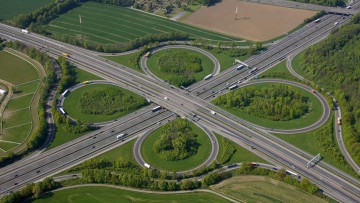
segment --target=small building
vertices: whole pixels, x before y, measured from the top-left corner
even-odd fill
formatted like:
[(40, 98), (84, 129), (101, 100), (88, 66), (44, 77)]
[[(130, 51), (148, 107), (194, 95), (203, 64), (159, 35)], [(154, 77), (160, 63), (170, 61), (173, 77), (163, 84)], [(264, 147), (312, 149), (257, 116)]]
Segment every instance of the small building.
[(2, 89), (0, 89), (0, 95), (6, 94), (7, 91)]

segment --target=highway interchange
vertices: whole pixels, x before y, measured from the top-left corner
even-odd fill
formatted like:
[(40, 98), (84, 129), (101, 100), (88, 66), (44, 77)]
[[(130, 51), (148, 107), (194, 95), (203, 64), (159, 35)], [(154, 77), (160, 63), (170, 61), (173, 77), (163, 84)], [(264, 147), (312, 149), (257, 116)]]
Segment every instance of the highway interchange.
[[(237, 71), (231, 68), (208, 81), (204, 81), (191, 87), (190, 92), (170, 87), (166, 84), (130, 70), (122, 66), (113, 64), (80, 48), (75, 47), (35, 34), (23, 35), (18, 29), (0, 24), (0, 30), (1, 34), (9, 39), (13, 38), (36, 47), (47, 46), (50, 54), (56, 56), (64, 52), (71, 54), (70, 61), (74, 63), (79, 67), (111, 81), (124, 84), (140, 92), (142, 96), (189, 120), (196, 114), (200, 119), (196, 121), (209, 129), (233, 140), (245, 147), (255, 146), (254, 153), (265, 155), (270, 162), (290, 169), (308, 178), (319, 186), (328, 195), (342, 202), (360, 202), (360, 185), (359, 181), (326, 164), (322, 163), (307, 170), (306, 163), (311, 157), (304, 152), (288, 144), (279, 142), (268, 133), (258, 129), (254, 126), (237, 122), (222, 111), (207, 101), (215, 93), (226, 90), (225, 83), (235, 84), (239, 81), (246, 82), (251, 75), (246, 71)], [(134, 139), (136, 134), (150, 129), (159, 122), (176, 118), (170, 111), (162, 110), (155, 115), (151, 112), (144, 112), (140, 119), (139, 115), (130, 115), (120, 119), (113, 124), (80, 138), (48, 151), (38, 156), (1, 169), (1, 179), (0, 188), (1, 194), (17, 189), (29, 182), (36, 181), (56, 173), (102, 152), (116, 145), (117, 146), (123, 142), (115, 139), (115, 134), (125, 131), (129, 132), (124, 142), (129, 139)], [(271, 47), (261, 55), (255, 56), (245, 61), (250, 67), (257, 67), (260, 73), (276, 64), (301, 47), (310, 45), (319, 38), (328, 34), (333, 28), (335, 22), (345, 23), (349, 20), (348, 16), (327, 15), (322, 18), (322, 22), (316, 25), (312, 23), (293, 33), (278, 44)], [(211, 115), (210, 110), (216, 111), (218, 115)], [(170, 100), (164, 100), (165, 95)]]

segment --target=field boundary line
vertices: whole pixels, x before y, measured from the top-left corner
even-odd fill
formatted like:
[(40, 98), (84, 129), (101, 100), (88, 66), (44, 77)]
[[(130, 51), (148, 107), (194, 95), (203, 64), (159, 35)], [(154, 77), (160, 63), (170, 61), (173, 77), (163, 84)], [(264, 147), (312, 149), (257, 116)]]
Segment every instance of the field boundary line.
[(1, 140), (0, 138), (0, 142), (4, 142), (9, 143), (16, 144), (20, 145), (21, 143), (11, 141), (5, 140)]
[(20, 111), (25, 110), (30, 108), (30, 106), (23, 108), (11, 111), (5, 113), (2, 115), (7, 115)]
[(5, 149), (0, 148), (0, 150), (6, 153), (8, 151), (3, 150)]
[[(17, 86), (26, 84), (30, 83), (41, 80), (39, 79), (35, 79), (37, 80), (33, 80), (26, 82), (15, 85), (16, 88)], [(37, 69), (36, 67), (35, 69)]]
[(15, 93), (11, 99), (15, 99), (19, 98), (30, 95), (35, 93), (37, 92), (29, 92), (31, 93), (22, 94), (24, 95), (15, 96)]
[(9, 127), (7, 128), (2, 129), (4, 130), (8, 130), (14, 128), (23, 126), (28, 124), (32, 124), (32, 122), (28, 122), (26, 123), (21, 124), (14, 126)]

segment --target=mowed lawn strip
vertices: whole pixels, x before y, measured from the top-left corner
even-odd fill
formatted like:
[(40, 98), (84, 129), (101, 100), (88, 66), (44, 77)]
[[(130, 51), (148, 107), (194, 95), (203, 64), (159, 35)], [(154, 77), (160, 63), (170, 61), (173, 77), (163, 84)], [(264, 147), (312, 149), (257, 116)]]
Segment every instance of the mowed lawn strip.
[(80, 83), (85, 81), (94, 80), (102, 80), (104, 79), (100, 77), (92, 74), (92, 73), (87, 72), (79, 68), (76, 68), (75, 70), (77, 78), (76, 76), (76, 83)]
[(226, 195), (237, 200), (241, 202), (256, 202), (271, 203), (275, 202), (279, 203), (284, 202), (300, 203), (309, 202), (327, 202), (323, 200), (300, 189), (290, 185), (270, 178), (271, 177), (255, 176), (237, 176), (210, 187), (213, 190)]
[(138, 95), (132, 92), (122, 88), (113, 85), (91, 84), (86, 86), (85, 86), (75, 90), (68, 94), (64, 103), (64, 108), (67, 113), (73, 118), (79, 120), (89, 122), (100, 122), (107, 121), (118, 118), (133, 112), (137, 110), (138, 109), (131, 109), (124, 111), (120, 111), (109, 115), (101, 114), (88, 114), (81, 112), (81, 105), (80, 100), (83, 94), (94, 91), (106, 91), (110, 89), (119, 89), (127, 95), (132, 95), (132, 96), (141, 98), (143, 98)]
[(11, 128), (4, 130), (3, 131), (1, 136), (0, 134), (0, 140), (10, 141), (12, 142), (16, 142), (20, 143), (24, 141), (28, 135), (28, 131), (29, 132), (31, 128), (31, 123), (23, 125), (17, 127)]
[(29, 63), (25, 61), (18, 57), (4, 51), (0, 51), (0, 75), (1, 79), (2, 79), (16, 85), (34, 80), (37, 80), (39, 77), (37, 70)]
[(29, 108), (31, 102), (34, 94), (28, 94), (30, 95), (20, 96), (22, 97), (13, 98), (9, 101), (5, 109), (4, 113), (8, 113), (9, 112), (26, 108)]
[(16, 92), (17, 93), (13, 95), (13, 98), (21, 96), (25, 94), (34, 93), (36, 90), (39, 84), (39, 80), (34, 80), (36, 81), (29, 82), (24, 84), (18, 85), (15, 87)]
[[(137, 165), (137, 163), (133, 154), (133, 149), (136, 139), (134, 139), (107, 152), (96, 157), (94, 158), (98, 160), (105, 159), (109, 161), (115, 161), (119, 159), (120, 158), (131, 162), (132, 164)], [(116, 135), (118, 134), (114, 134), (113, 136), (114, 138), (114, 142), (116, 139)]]
[(67, 202), (86, 203), (97, 202), (110, 203), (115, 202), (128, 203), (145, 202), (168, 203), (170, 202), (173, 203), (228, 203), (229, 201), (218, 196), (214, 194), (203, 192), (192, 192), (181, 194), (154, 194), (144, 193), (126, 190), (107, 187), (96, 186), (88, 187), (84, 186), (84, 187), (64, 189), (64, 190), (54, 192), (40, 199), (33, 201), (33, 203), (60, 203)]
[(25, 109), (3, 115), (3, 129), (20, 125), (25, 124), (31, 122), (30, 111), (29, 109)]
[(12, 149), (20, 145), (15, 143), (4, 142), (0, 141), (0, 149), (7, 151)]
[[(302, 128), (310, 125), (314, 123), (320, 119), (323, 113), (323, 108), (321, 103), (319, 99), (314, 96), (313, 93), (298, 87), (290, 85), (295, 89), (301, 92), (303, 96), (308, 97), (311, 102), (311, 111), (304, 116), (300, 118), (287, 121), (273, 121), (268, 119), (260, 118), (254, 116), (246, 113), (241, 112), (235, 108), (227, 108), (223, 106), (218, 106), (221, 108), (241, 118), (258, 125), (265, 127), (277, 129), (293, 129)], [(253, 87), (260, 88), (267, 87), (272, 83), (264, 83), (262, 84), (255, 84), (250, 86)], [(242, 87), (245, 88), (247, 87)]]
[(132, 63), (129, 62), (129, 61), (133, 56), (137, 54), (138, 53), (131, 53), (131, 54), (115, 56), (102, 56), (105, 58), (120, 64), (137, 71), (143, 73), (145, 72), (140, 68)]
[(219, 152), (217, 157), (217, 161), (221, 155), (225, 150), (224, 139), (228, 140), (234, 147), (236, 151), (235, 152), (231, 157), (224, 165), (235, 163), (249, 162), (253, 162), (268, 163), (268, 162), (259, 157), (250, 151), (244, 148), (230, 140), (216, 133), (214, 133), (217, 138), (219, 145)]
[[(92, 2), (88, 2), (81, 5), (81, 6), (70, 11), (56, 19), (46, 28), (49, 32), (53, 32), (59, 34), (64, 34), (74, 36), (85, 35), (85, 39), (102, 43), (107, 43), (120, 42), (118, 43), (128, 42), (137, 38), (145, 36), (149, 34), (156, 34), (168, 32), (188, 32), (192, 38), (198, 38), (222, 41), (239, 41), (239, 38), (232, 37), (191, 26), (180, 22), (172, 21), (168, 19), (127, 8), (120, 7)], [(82, 22), (80, 25), (79, 16), (81, 15)]]
[(141, 153), (146, 163), (158, 169), (172, 171), (183, 171), (191, 169), (196, 167), (203, 163), (209, 156), (211, 152), (211, 148), (212, 148), (210, 140), (204, 131), (191, 122), (190, 125), (193, 132), (197, 135), (196, 140), (200, 145), (197, 151), (197, 154), (191, 156), (185, 159), (176, 161), (168, 161), (160, 157), (158, 153), (153, 150), (153, 146), (155, 142), (159, 138), (164, 127), (163, 126), (157, 129), (150, 134), (146, 138), (143, 142), (141, 146)]
[(194, 77), (196, 81), (200, 81), (204, 79), (204, 77), (212, 73), (214, 69), (214, 65), (212, 61), (205, 55), (196, 51), (187, 49), (177, 48), (169, 48), (171, 49), (162, 50), (155, 53), (150, 56), (150, 57), (147, 61), (147, 65), (150, 71), (155, 75), (161, 79), (166, 80), (174, 74), (165, 73), (160, 70), (157, 66), (157, 63), (160, 57), (165, 56), (169, 53), (174, 53), (174, 54), (186, 52), (184, 53), (190, 53), (195, 55), (199, 58), (201, 59), (201, 63), (202, 71), (193, 74)]
[(40, 8), (49, 4), (55, 0), (34, 0), (28, 1), (30, 0), (0, 0), (0, 20), (9, 20), (18, 15), (23, 14), (27, 14), (31, 12), (35, 11)]
[(304, 54), (306, 50), (305, 50), (301, 52), (294, 57), (291, 63), (292, 64), (292, 68), (293, 68), (295, 72), (304, 77), (305, 76), (305, 72), (304, 71), (300, 66), (300, 59)]
[(263, 73), (259, 75), (259, 78), (280, 78), (284, 79), (298, 82), (299, 80), (294, 76), (291, 73), (287, 68), (286, 63), (286, 61), (283, 61), (281, 62), (270, 69), (269, 69)]

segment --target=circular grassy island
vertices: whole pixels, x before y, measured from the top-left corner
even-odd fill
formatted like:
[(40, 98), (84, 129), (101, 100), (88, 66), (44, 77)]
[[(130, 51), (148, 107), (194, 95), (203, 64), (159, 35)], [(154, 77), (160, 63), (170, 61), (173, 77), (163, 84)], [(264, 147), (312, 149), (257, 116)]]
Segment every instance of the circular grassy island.
[(207, 160), (211, 152), (211, 142), (206, 133), (194, 124), (184, 119), (176, 119), (157, 129), (147, 136), (141, 145), (141, 152), (142, 156), (146, 162), (157, 169), (179, 172), (195, 168)]
[(114, 119), (119, 118), (130, 113), (135, 111), (140, 108), (148, 104), (146, 100), (138, 95), (127, 90), (114, 85), (102, 84), (91, 84), (75, 90), (68, 95), (64, 102), (64, 108), (69, 115), (73, 118), (77, 120), (81, 120), (83, 122), (87, 122), (91, 123), (108, 121)]
[(204, 77), (212, 73), (214, 68), (213, 62), (205, 55), (196, 51), (187, 49), (177, 48), (171, 48), (163, 50), (154, 53), (147, 61), (147, 65), (150, 71), (157, 77), (167, 81), (171, 84), (179, 87), (182, 86), (188, 86), (196, 82), (204, 79)]
[(253, 123), (264, 127), (278, 129), (296, 129), (305, 127), (311, 125), (319, 120), (323, 113), (323, 108), (319, 99), (315, 97), (312, 93), (304, 89), (295, 86), (284, 84), (262, 83), (264, 84), (256, 84), (232, 91), (213, 100), (212, 103), (239, 117)]

